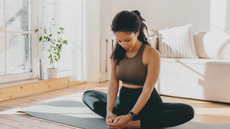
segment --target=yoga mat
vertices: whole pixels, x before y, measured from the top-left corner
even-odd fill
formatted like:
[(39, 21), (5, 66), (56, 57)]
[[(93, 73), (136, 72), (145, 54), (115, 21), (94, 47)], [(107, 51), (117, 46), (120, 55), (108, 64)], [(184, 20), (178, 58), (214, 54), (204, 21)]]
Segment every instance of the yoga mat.
[[(24, 108), (18, 112), (23, 112), (28, 114), (32, 116), (48, 120), (78, 127), (86, 129), (108, 129), (104, 119), (100, 116), (91, 111), (84, 103), (74, 100), (74, 99), (62, 97), (54, 100), (50, 102), (45, 103), (26, 108)], [(230, 123), (202, 123), (190, 121), (189, 122), (176, 126), (172, 127), (162, 128), (157, 128), (160, 129), (230, 129)]]

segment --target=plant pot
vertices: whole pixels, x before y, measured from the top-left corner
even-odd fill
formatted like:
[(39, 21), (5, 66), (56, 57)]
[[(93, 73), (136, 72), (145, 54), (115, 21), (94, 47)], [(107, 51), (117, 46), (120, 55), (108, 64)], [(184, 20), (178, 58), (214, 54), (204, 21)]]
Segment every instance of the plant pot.
[(48, 68), (47, 71), (48, 79), (57, 78), (57, 68)]

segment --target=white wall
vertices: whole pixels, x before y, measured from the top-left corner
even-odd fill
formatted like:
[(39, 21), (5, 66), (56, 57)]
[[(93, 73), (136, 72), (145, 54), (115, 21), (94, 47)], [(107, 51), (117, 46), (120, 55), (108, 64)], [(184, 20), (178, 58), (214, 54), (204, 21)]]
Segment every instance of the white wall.
[(105, 38), (106, 37), (111, 37), (110, 26), (112, 20), (117, 13), (123, 10), (127, 10), (130, 11), (135, 10), (139, 10), (141, 14), (146, 21), (145, 23), (148, 27), (156, 30), (173, 27), (177, 26), (181, 26), (186, 24), (193, 23), (193, 32), (198, 32), (221, 31), (230, 31), (230, 0), (101, 0), (101, 37)]
[(100, 23), (101, 29), (100, 27), (101, 33), (101, 38), (110, 38), (112, 33), (110, 30), (111, 30), (110, 26), (112, 21), (111, 18), (112, 20), (112, 0), (101, 0), (100, 6), (101, 8), (101, 12), (100, 16), (101, 15)]

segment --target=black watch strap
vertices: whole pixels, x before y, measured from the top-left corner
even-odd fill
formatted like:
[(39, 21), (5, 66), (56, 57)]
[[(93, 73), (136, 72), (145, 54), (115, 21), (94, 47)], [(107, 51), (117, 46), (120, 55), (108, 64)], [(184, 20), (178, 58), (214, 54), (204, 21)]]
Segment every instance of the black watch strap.
[(129, 114), (133, 117), (132, 118), (137, 115), (130, 110), (128, 113)]

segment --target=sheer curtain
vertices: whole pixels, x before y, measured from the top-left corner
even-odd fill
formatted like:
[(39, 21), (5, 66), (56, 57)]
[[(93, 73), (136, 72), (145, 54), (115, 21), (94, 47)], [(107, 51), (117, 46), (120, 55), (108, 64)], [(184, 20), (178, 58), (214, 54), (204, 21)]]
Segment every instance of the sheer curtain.
[(99, 82), (100, 76), (100, 22), (100, 0), (80, 0), (81, 2), (81, 8), (79, 4), (79, 6), (76, 11), (77, 15), (76, 20), (76, 24), (72, 27), (74, 27), (74, 41), (72, 45), (72, 49), (71, 51), (72, 53), (70, 57), (70, 73), (69, 80), (72, 81), (80, 81), (95, 82)]
[[(100, 31), (100, 0), (42, 0), (42, 25), (48, 26), (52, 18), (55, 18), (56, 28), (63, 27), (66, 34), (63, 38), (68, 40), (68, 44), (63, 46), (61, 54), (61, 58), (59, 62), (54, 64), (57, 69), (58, 67), (58, 77), (69, 76), (70, 81), (80, 81), (95, 82), (99, 82), (100, 76)], [(42, 57), (45, 75), (46, 79), (46, 69), (50, 67), (48, 56), (49, 56), (49, 52), (46, 50), (49, 48), (49, 44), (46, 42), (42, 42)]]
[[(54, 22), (56, 26), (51, 28), (55, 29), (55, 33), (57, 29), (61, 27), (65, 29), (64, 32), (66, 33), (61, 37), (64, 39), (68, 40), (68, 44), (67, 45), (63, 45), (61, 53), (61, 57), (57, 64), (55, 61), (55, 68), (58, 68), (58, 77), (67, 76), (69, 76), (70, 64), (70, 60), (71, 51), (72, 47), (71, 47), (74, 42), (74, 35), (75, 37), (74, 30), (74, 29), (78, 28), (76, 26), (77, 15), (76, 13), (78, 8), (81, 7), (81, 1), (83, 0), (43, 0), (42, 3), (42, 25), (48, 27), (46, 28), (51, 27), (50, 23), (52, 20), (53, 22), (52, 18), (55, 18)], [(47, 77), (47, 68), (51, 68), (52, 66), (49, 61), (48, 55), (49, 57), (50, 53), (48, 51), (49, 47), (50, 49), (50, 45), (47, 41), (43, 41), (42, 46), (42, 60), (44, 68), (45, 76), (46, 79)]]

